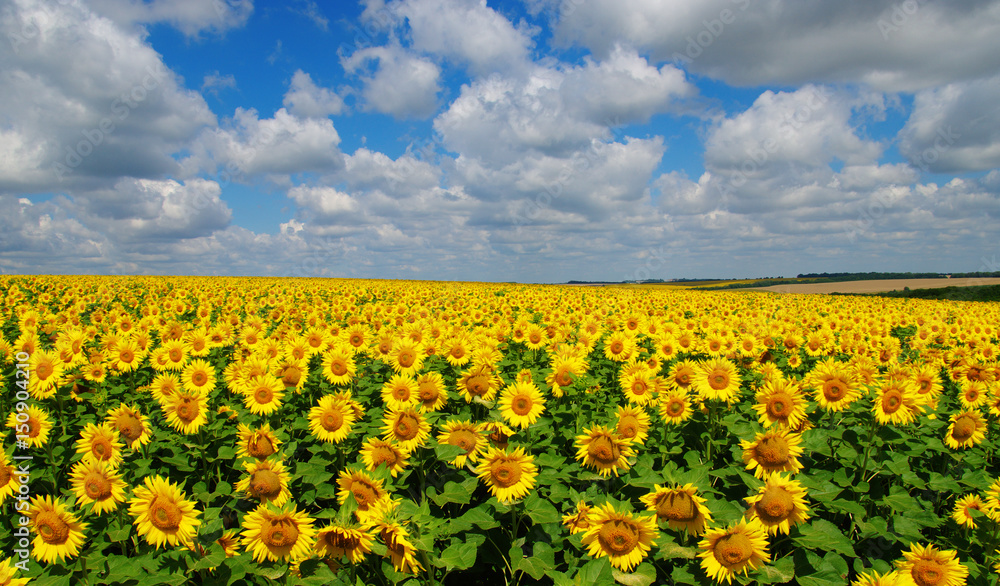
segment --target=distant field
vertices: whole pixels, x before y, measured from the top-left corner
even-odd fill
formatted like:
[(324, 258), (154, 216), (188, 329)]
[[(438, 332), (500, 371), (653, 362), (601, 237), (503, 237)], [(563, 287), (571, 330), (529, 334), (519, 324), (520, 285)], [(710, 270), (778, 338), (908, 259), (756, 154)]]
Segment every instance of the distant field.
[(911, 279), (865, 280), (840, 282), (788, 284), (763, 287), (755, 287), (747, 290), (780, 292), (781, 293), (811, 293), (818, 294), (841, 293), (875, 293), (902, 290), (906, 287), (913, 289), (924, 289), (950, 287), (961, 287), (981, 285), (993, 285), (1000, 284), (1000, 278), (956, 278), (942, 279)]

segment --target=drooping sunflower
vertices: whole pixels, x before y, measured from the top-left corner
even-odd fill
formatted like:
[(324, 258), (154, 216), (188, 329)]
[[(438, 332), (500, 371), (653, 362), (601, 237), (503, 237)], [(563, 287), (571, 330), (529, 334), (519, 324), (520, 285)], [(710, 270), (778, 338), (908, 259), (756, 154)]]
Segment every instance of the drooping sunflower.
[(374, 472), (380, 466), (386, 466), (394, 479), (406, 466), (409, 455), (398, 447), (395, 443), (374, 437), (369, 437), (364, 442), (360, 452), (362, 461), (369, 472)]
[(977, 527), (975, 520), (970, 513), (970, 510), (985, 512), (987, 506), (980, 496), (975, 494), (970, 494), (962, 497), (957, 500), (953, 509), (951, 517), (961, 526), (970, 529), (976, 529)]
[(195, 503), (186, 499), (181, 487), (159, 476), (147, 476), (144, 480), (144, 485), (135, 487), (132, 498), (129, 502), (129, 514), (135, 518), (134, 522), (140, 535), (149, 543), (158, 549), (162, 546), (186, 545), (194, 538), (201, 523), (199, 511), (195, 510)]
[(737, 573), (747, 575), (750, 570), (754, 570), (770, 560), (766, 531), (758, 521), (741, 519), (738, 523), (727, 528), (709, 530), (699, 544), (700, 551), (698, 557), (702, 558), (701, 565), (709, 577), (720, 583), (724, 581), (729, 584)]
[(125, 490), (126, 484), (122, 479), (113, 465), (109, 461), (89, 460), (84, 459), (74, 465), (71, 472), (71, 485), (79, 503), (83, 505), (93, 504), (92, 511), (99, 516), (104, 513), (114, 511), (120, 503), (125, 502)]
[(76, 517), (60, 499), (45, 495), (32, 497), (29, 512), (32, 529), (36, 536), (33, 541), (33, 557), (48, 563), (75, 557), (79, 554), (88, 524), (78, 521)]
[(410, 408), (404, 410), (396, 411), (390, 410), (383, 419), (383, 437), (388, 440), (396, 442), (403, 451), (410, 452), (424, 444), (430, 435), (430, 426), (424, 416), (415, 409)]
[(481, 424), (482, 428), (491, 446), (498, 448), (502, 450), (507, 448), (510, 439), (516, 432), (502, 422), (498, 421), (488, 421)]
[(350, 527), (334, 524), (319, 530), (316, 536), (315, 553), (321, 557), (329, 557), (339, 561), (345, 555), (351, 563), (357, 564), (362, 562), (365, 556), (371, 551), (374, 539), (366, 527)]
[(324, 354), (322, 365), (322, 374), (326, 380), (335, 385), (345, 385), (349, 384), (356, 374), (357, 368), (354, 357), (357, 353), (351, 348), (342, 344), (337, 344)]
[(680, 389), (669, 391), (660, 397), (658, 410), (662, 419), (666, 422), (674, 425), (678, 425), (691, 417), (694, 411), (693, 407), (693, 403), (689, 394), (686, 390)]
[(818, 363), (808, 375), (805, 380), (805, 386), (813, 388), (815, 399), (823, 409), (830, 411), (842, 411), (860, 397), (861, 393), (856, 383), (852, 372), (848, 366), (836, 362), (831, 359), (827, 359)]
[(148, 443), (151, 439), (151, 427), (148, 417), (142, 414), (136, 407), (124, 404), (109, 412), (105, 420), (113, 429), (117, 430), (127, 446), (132, 449), (136, 449)]
[(705, 400), (716, 400), (731, 403), (738, 399), (741, 379), (734, 364), (725, 358), (717, 358), (700, 364), (695, 374), (692, 385), (696, 393)]
[(430, 412), (437, 411), (443, 408), (447, 401), (448, 396), (443, 377), (440, 373), (432, 371), (421, 375), (417, 379), (417, 397), (420, 403), (420, 409), (424, 412)]
[(765, 484), (758, 489), (758, 493), (745, 499), (750, 508), (747, 512), (748, 517), (757, 519), (767, 530), (768, 534), (774, 535), (780, 532), (787, 535), (792, 527), (803, 523), (810, 517), (808, 507), (805, 501), (806, 491), (797, 480), (790, 480), (778, 472), (767, 476)]
[[(39, 408), (29, 404), (26, 410), (19, 412), (11, 411), (6, 422), (7, 426), (14, 429), (16, 435), (27, 436), (23, 441), (27, 442), (29, 446), (35, 448), (42, 447), (47, 443), (52, 426), (51, 420), (47, 412)], [(19, 421), (17, 417), (19, 413), (26, 413), (27, 421)]]
[(576, 506), (575, 512), (562, 516), (562, 524), (568, 528), (571, 535), (587, 531), (590, 527), (589, 517), (593, 509), (584, 501), (579, 501)]
[(647, 437), (650, 426), (650, 418), (648, 413), (644, 408), (630, 405), (628, 406), (618, 406), (616, 413), (617, 419), (615, 431), (619, 437), (630, 440), (635, 444), (642, 445)]
[(800, 471), (802, 466), (798, 459), (803, 453), (800, 435), (792, 433), (788, 430), (774, 430), (756, 435), (754, 441), (740, 441), (743, 452), (743, 459), (747, 470), (753, 469), (756, 477), (763, 478), (774, 472), (785, 472), (794, 474)]
[(237, 447), (238, 457), (243, 458), (254, 458), (260, 460), (266, 459), (277, 452), (277, 449), (281, 442), (270, 428), (269, 424), (265, 423), (261, 428), (254, 430), (241, 423), (238, 428), (238, 443)]
[(970, 410), (954, 414), (950, 418), (950, 423), (944, 439), (946, 445), (952, 449), (964, 449), (980, 444), (985, 438), (987, 425), (978, 410)]
[(207, 394), (215, 387), (216, 379), (215, 370), (213, 366), (205, 360), (199, 359), (193, 360), (184, 367), (181, 374), (181, 379), (184, 389), (192, 393), (198, 393)]
[(417, 550), (409, 540), (409, 536), (403, 527), (396, 522), (390, 523), (381, 523), (377, 526), (380, 530), (379, 535), (387, 548), (387, 553), (396, 571), (415, 574), (423, 569), (416, 559), (415, 555)]
[(338, 443), (344, 440), (350, 432), (355, 420), (355, 412), (339, 395), (326, 395), (319, 400), (318, 404), (310, 409), (309, 416), (309, 425), (311, 431), (320, 441)]
[(419, 399), (419, 386), (416, 380), (408, 374), (395, 374), (382, 385), (381, 396), (383, 402), (389, 409), (396, 410), (405, 409), (415, 405)]
[(281, 407), (285, 388), (281, 380), (271, 375), (268, 374), (254, 377), (246, 381), (243, 388), (245, 405), (254, 415), (269, 415)]
[(185, 391), (179, 391), (168, 398), (166, 402), (162, 407), (166, 415), (168, 424), (173, 428), (183, 434), (194, 434), (207, 422), (207, 409), (208, 397), (200, 393), (192, 393)]
[(480, 455), (485, 448), (487, 443), (486, 439), (482, 432), (482, 425), (466, 420), (451, 419), (444, 424), (437, 438), (440, 444), (453, 445), (465, 450), (465, 454), (460, 454), (448, 463), (459, 468), (465, 467), (467, 461), (474, 463), (478, 461)]
[(235, 489), (259, 500), (263, 503), (270, 503), (277, 507), (283, 506), (291, 496), (289, 488), (290, 476), (281, 460), (277, 458), (271, 458), (264, 460), (254, 459), (243, 464), (247, 474), (237, 483)]
[(877, 421), (882, 425), (894, 424), (905, 425), (913, 422), (922, 409), (918, 403), (919, 396), (909, 380), (900, 378), (888, 378), (879, 386), (872, 410)]
[(607, 556), (612, 566), (626, 572), (640, 564), (656, 541), (657, 531), (655, 516), (649, 515), (636, 515), (629, 511), (617, 511), (610, 502), (593, 509), (588, 518), (589, 527), (583, 536), (582, 543), (587, 547), (589, 555), (596, 559)]
[(545, 400), (540, 391), (532, 381), (521, 381), (508, 386), (501, 394), (498, 405), (504, 419), (512, 426), (524, 429), (536, 422), (541, 414), (545, 409)]
[(88, 423), (85, 427), (75, 445), (77, 453), (82, 454), (84, 462), (104, 461), (115, 467), (122, 461), (121, 449), (125, 446), (119, 441), (120, 436), (117, 430), (107, 423), (99, 425)]
[(697, 494), (697, 488), (689, 483), (682, 486), (667, 488), (656, 484), (652, 492), (640, 498), (650, 511), (654, 512), (658, 519), (665, 520), (670, 528), (683, 531), (696, 536), (703, 534), (707, 523), (712, 521), (711, 513), (705, 505), (706, 500)]
[(534, 488), (537, 475), (537, 468), (534, 463), (534, 457), (530, 454), (526, 454), (523, 448), (519, 447), (512, 451), (489, 448), (476, 469), (477, 476), (484, 481), (493, 495), (501, 502), (505, 504), (524, 497)]
[(316, 531), (313, 526), (314, 521), (304, 512), (299, 512), (294, 504), (278, 508), (268, 503), (264, 503), (244, 517), (241, 543), (253, 556), (256, 562), (285, 560), (300, 561), (308, 558), (313, 548)]
[(490, 365), (476, 365), (471, 368), (463, 372), (461, 377), (458, 382), (458, 387), (467, 403), (472, 402), (474, 397), (477, 397), (484, 401), (489, 401), (493, 400), (501, 383), (501, 379)]
[(895, 562), (897, 569), (897, 584), (923, 586), (932, 584), (936, 586), (960, 586), (965, 584), (968, 574), (968, 569), (957, 558), (957, 552), (953, 550), (939, 550), (933, 545), (924, 546), (917, 543), (911, 543), (910, 551), (903, 553), (903, 559)]
[(759, 421), (765, 428), (775, 425), (780, 427), (793, 428), (797, 427), (807, 416), (805, 411), (807, 403), (798, 383), (784, 378), (776, 378), (766, 383), (761, 389), (756, 392), (755, 403), (752, 407), (757, 412)]
[(635, 453), (631, 446), (632, 441), (621, 437), (604, 426), (594, 426), (585, 429), (583, 433), (575, 438), (575, 446), (577, 450), (576, 459), (582, 462), (585, 467), (594, 469), (602, 476), (606, 477), (613, 473), (618, 476), (619, 470), (628, 470), (630, 466), (628, 459), (634, 457)]
[(339, 491), (337, 495), (339, 503), (342, 505), (346, 502), (349, 495), (353, 495), (358, 507), (358, 511), (363, 513), (368, 511), (387, 495), (382, 481), (374, 478), (364, 471), (358, 470), (342, 470), (338, 478)]

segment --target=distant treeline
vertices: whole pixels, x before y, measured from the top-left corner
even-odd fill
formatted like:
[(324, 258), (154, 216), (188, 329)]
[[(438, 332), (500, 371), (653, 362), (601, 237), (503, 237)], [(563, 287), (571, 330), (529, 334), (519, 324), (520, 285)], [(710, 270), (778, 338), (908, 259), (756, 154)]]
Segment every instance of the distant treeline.
[(873, 296), (895, 298), (967, 301), (992, 302), (1000, 301), (1000, 285), (984, 285), (982, 286), (967, 286), (961, 287), (951, 286), (939, 288), (923, 289), (905, 289), (901, 291), (893, 291), (868, 294), (852, 293), (832, 293), (832, 295)]

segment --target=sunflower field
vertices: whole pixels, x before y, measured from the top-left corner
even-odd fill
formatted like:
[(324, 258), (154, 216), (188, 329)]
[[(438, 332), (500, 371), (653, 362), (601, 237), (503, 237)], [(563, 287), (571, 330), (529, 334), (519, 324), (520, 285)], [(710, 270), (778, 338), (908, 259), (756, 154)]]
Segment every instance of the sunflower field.
[(0, 409), (6, 422), (0, 471), (0, 585), (313, 584), (318, 585), (725, 584), (992, 585), (1000, 581), (1000, 474), (995, 452), (1000, 403), (1000, 306), (984, 303), (636, 288), (250, 278), (0, 276)]

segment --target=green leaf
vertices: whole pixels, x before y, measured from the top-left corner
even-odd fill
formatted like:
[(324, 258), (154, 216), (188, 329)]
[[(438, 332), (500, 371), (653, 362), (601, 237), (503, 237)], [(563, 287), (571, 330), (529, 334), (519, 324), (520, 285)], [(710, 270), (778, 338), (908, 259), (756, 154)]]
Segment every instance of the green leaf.
[(642, 563), (630, 573), (623, 572), (615, 568), (612, 568), (612, 575), (615, 581), (626, 586), (649, 586), (656, 581), (656, 570), (650, 563)]
[(460, 484), (452, 481), (446, 482), (440, 494), (430, 496), (431, 500), (440, 507), (448, 503), (455, 503), (465, 505), (469, 503), (473, 492), (475, 491), (478, 480), (475, 476), (467, 479)]
[(539, 580), (555, 567), (554, 551), (549, 543), (541, 542), (537, 542), (533, 547), (533, 552), (531, 557), (522, 557), (513, 567), (515, 571), (521, 570), (527, 573), (535, 580)]
[(524, 500), (525, 510), (530, 518), (536, 523), (540, 524), (561, 522), (561, 515), (550, 502), (538, 496), (537, 493), (533, 493)]
[(852, 543), (832, 522), (822, 519), (817, 519), (806, 525), (798, 526), (800, 536), (793, 539), (794, 541), (805, 548), (823, 551), (834, 551), (850, 557), (857, 557)]
[(605, 556), (601, 558), (592, 560), (584, 565), (575, 577), (575, 583), (585, 586), (590, 586), (596, 584), (607, 584), (613, 579), (612, 569), (608, 560)]
[(449, 444), (439, 444), (434, 447), (435, 454), (438, 459), (444, 461), (449, 462), (462, 455), (466, 454), (466, 450), (458, 446)]
[(794, 561), (791, 557), (786, 556), (769, 565), (765, 565), (759, 570), (755, 576), (757, 582), (763, 584), (781, 584), (789, 582), (795, 577)]
[(485, 542), (486, 536), (482, 534), (468, 534), (465, 539), (454, 539), (451, 545), (442, 552), (439, 558), (441, 564), (447, 569), (467, 569), (471, 567), (475, 564), (478, 550), (480, 545)]
[(669, 541), (658, 548), (657, 559), (695, 559), (698, 550), (694, 547), (685, 547), (680, 545), (673, 541)]
[(455, 527), (466, 527), (470, 528), (474, 525), (484, 530), (492, 529), (500, 525), (491, 514), (486, 511), (486, 505), (484, 504), (466, 512), (452, 522), (452, 528), (456, 531), (463, 530)]

